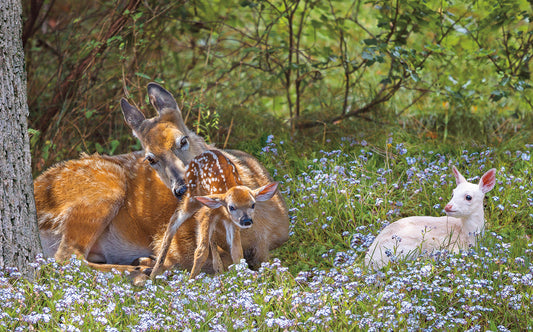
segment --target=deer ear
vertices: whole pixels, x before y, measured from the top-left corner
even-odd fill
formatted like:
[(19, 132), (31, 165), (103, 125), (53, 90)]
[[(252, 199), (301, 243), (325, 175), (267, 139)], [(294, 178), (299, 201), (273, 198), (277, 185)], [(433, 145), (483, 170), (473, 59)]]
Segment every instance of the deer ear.
[(153, 82), (148, 84), (147, 89), (150, 101), (153, 106), (157, 111), (159, 113), (160, 119), (175, 123), (184, 134), (187, 133), (187, 130), (177, 103), (171, 93), (162, 87), (158, 84)]
[(467, 182), (463, 175), (459, 172), (455, 166), (452, 166), (452, 170), (456, 180), (456, 184), (459, 185), (459, 184)]
[(178, 110), (178, 106), (174, 98), (171, 93), (162, 87), (158, 84), (153, 82), (148, 84), (147, 90), (149, 97), (151, 103), (158, 112), (161, 112), (163, 109), (168, 108)]
[(279, 182), (273, 182), (271, 183), (266, 185), (255, 190), (254, 191), (254, 196), (256, 201), (266, 201), (272, 198), (276, 192), (279, 184)]
[(212, 195), (208, 196), (199, 196), (193, 197), (202, 204), (212, 209), (215, 209), (220, 207), (224, 205), (224, 202), (217, 196), (219, 195)]
[(145, 119), (145, 117), (142, 112), (141, 112), (135, 107), (128, 103), (127, 99), (122, 98), (121, 101), (121, 107), (124, 118), (127, 124), (133, 131), (137, 131), (140, 125)]
[(490, 191), (495, 185), (495, 177), (496, 169), (493, 168), (488, 171), (484, 174), (480, 180), (479, 184), (480, 190), (484, 193), (486, 193)]

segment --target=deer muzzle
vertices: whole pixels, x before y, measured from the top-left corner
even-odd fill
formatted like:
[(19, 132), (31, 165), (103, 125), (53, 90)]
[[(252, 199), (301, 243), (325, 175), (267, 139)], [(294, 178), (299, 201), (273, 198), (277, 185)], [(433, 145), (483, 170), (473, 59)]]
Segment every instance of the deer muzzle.
[(239, 222), (241, 227), (244, 228), (248, 228), (252, 226), (253, 222), (253, 221), (250, 217), (246, 216), (244, 216), (240, 218)]
[(172, 191), (175, 197), (176, 197), (179, 199), (181, 199), (186, 192), (187, 190), (187, 186), (184, 184), (177, 184), (173, 186)]
[(451, 204), (447, 204), (444, 209), (446, 213), (454, 212), (453, 209), (453, 205)]

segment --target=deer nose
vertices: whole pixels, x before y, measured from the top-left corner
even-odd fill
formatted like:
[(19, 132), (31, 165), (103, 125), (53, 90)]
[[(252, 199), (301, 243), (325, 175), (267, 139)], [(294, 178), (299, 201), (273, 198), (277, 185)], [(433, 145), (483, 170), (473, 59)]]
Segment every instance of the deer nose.
[(451, 204), (447, 204), (444, 209), (446, 213), (447, 212), (452, 212), (453, 205)]
[(179, 200), (185, 194), (187, 190), (187, 186), (185, 185), (178, 185), (173, 188), (173, 192), (174, 196), (178, 198)]
[(242, 217), (240, 220), (240, 225), (243, 227), (251, 227), (253, 223), (253, 220), (251, 218), (247, 217)]

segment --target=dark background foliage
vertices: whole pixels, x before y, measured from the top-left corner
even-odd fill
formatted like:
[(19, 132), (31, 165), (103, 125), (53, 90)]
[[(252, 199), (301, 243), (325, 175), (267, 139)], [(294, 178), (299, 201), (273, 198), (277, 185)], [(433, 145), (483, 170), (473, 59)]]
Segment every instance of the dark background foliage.
[(499, 143), (531, 127), (531, 60), (533, 43), (532, 2), (523, 0), (503, 1), (383, 1), (287, 0), (271, 1), (187, 0), (167, 2), (146, 0), (83, 2), (68, 0), (29, 0), (24, 2), (24, 42), (27, 63), (33, 169), (36, 174), (57, 161), (76, 157), (81, 151), (115, 154), (140, 148), (121, 118), (118, 102), (123, 95), (149, 115), (154, 115), (145, 98), (145, 85), (151, 81), (160, 82), (176, 96), (189, 126), (217, 145), (255, 150), (270, 132), (302, 141), (322, 141), (327, 136), (354, 135), (361, 130), (385, 126), (408, 131), (430, 140)]

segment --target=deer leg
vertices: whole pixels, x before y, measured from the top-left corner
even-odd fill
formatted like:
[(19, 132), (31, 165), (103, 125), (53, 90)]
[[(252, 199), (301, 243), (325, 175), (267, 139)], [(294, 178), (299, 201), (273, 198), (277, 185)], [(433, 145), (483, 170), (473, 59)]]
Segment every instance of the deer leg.
[(168, 225), (164, 235), (163, 240), (159, 249), (158, 255), (154, 266), (149, 276), (152, 278), (161, 273), (164, 267), (164, 263), (173, 238), (180, 226), (197, 211), (199, 207), (199, 203), (187, 196), (183, 208), (176, 211), (172, 217)]
[(150, 274), (150, 277), (153, 278), (161, 272), (163, 263), (166, 258), (172, 239), (175, 234), (174, 228), (174, 224), (179, 220), (179, 214), (176, 218), (173, 216), (170, 223), (169, 223), (165, 232), (157, 258), (154, 266)]
[(261, 266), (261, 263), (267, 261), (269, 257), (268, 245), (263, 241), (259, 241), (255, 247), (247, 248), (246, 251), (246, 260), (250, 268), (256, 270)]
[(240, 235), (240, 230), (234, 228), (235, 230), (234, 234), (233, 241), (230, 245), (231, 249), (230, 248), (233, 264), (235, 264), (239, 263), (244, 256), (243, 257), (243, 252), (241, 240)]
[(150, 255), (152, 256), (146, 257), (140, 257), (135, 259), (131, 264), (131, 265), (136, 266), (148, 266), (153, 268), (155, 264), (157, 257)]
[(89, 256), (92, 247), (117, 214), (120, 206), (120, 201), (116, 200), (108, 200), (99, 204), (98, 209), (90, 208), (86, 206), (79, 206), (73, 207), (69, 213), (64, 217), (63, 224), (65, 228), (62, 234), (60, 243), (54, 257), (58, 261), (66, 261), (74, 254), (81, 260), (86, 260)]
[(215, 232), (217, 222), (213, 221), (210, 226), (209, 229), (210, 248), (212, 256), (212, 261), (214, 272), (217, 274), (222, 272), (224, 268), (223, 269), (223, 265), (218, 248), (218, 247), (215, 241), (214, 230)]
[(170, 222), (167, 227), (156, 259), (155, 264), (150, 275), (151, 278), (153, 278), (161, 272), (163, 268), (164, 262), (166, 258), (172, 239), (180, 225), (187, 219), (187, 215), (182, 211), (178, 213), (173, 215)]
[(206, 260), (208, 256), (209, 252), (210, 239), (209, 238), (209, 225), (210, 221), (208, 217), (203, 219), (199, 225), (199, 235), (197, 247), (194, 253), (194, 261), (192, 271), (191, 269), (190, 279), (194, 279), (198, 275)]

